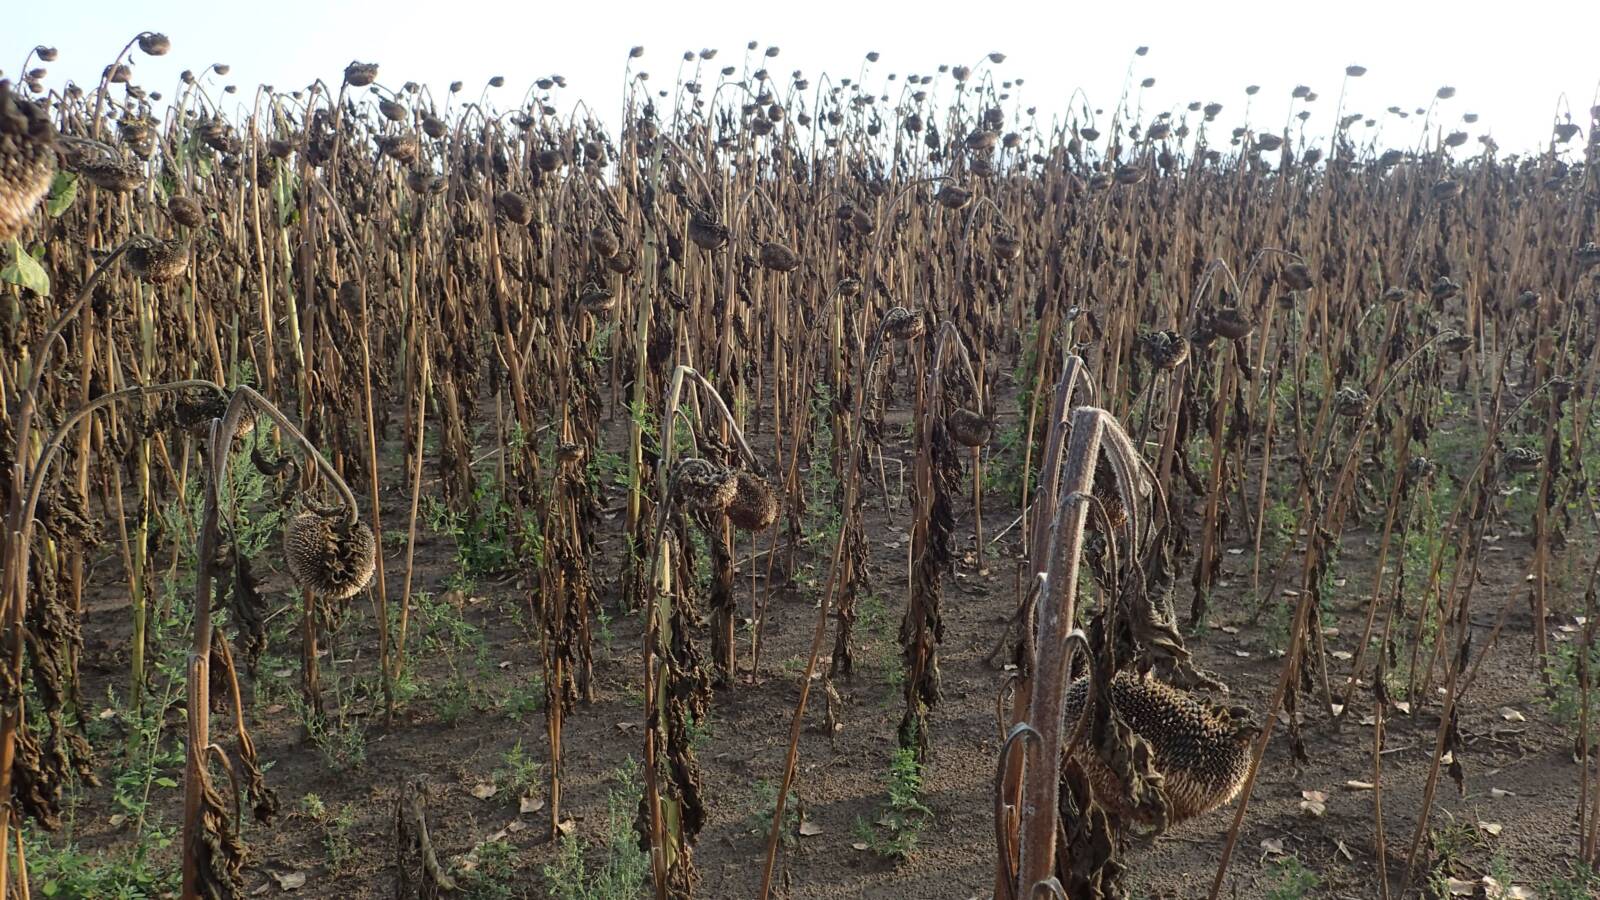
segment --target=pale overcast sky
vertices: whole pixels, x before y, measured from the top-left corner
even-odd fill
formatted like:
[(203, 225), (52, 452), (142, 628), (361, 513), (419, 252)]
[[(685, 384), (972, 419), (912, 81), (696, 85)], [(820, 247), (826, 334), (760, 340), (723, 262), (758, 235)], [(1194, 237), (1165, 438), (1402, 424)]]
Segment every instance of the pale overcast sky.
[[(1156, 78), (1142, 100), (1147, 114), (1197, 101), (1223, 103), (1222, 125), (1237, 124), (1244, 111), (1246, 84), (1262, 86), (1252, 105), (1252, 121), (1275, 128), (1288, 114), (1291, 90), (1303, 83), (1319, 94), (1311, 123), (1326, 133), (1347, 64), (1363, 65), (1369, 74), (1351, 82), (1344, 108), (1380, 118), (1387, 143), (1416, 145), (1421, 123), (1382, 115), (1386, 107), (1425, 108), (1441, 85), (1458, 89), (1434, 119), (1446, 128), (1492, 134), (1505, 153), (1543, 147), (1565, 96), (1575, 122), (1586, 129), (1600, 74), (1592, 43), (1600, 28), (1600, 3), (1535, 1), (1506, 4), (1381, 2), (1297, 3), (1287, 0), (1240, 3), (1003, 3), (749, 2), (596, 2), (494, 3), (477, 0), (367, 4), (334, 0), (231, 3), (19, 0), (6, 11), (0, 37), (0, 66), (10, 77), (35, 43), (60, 49), (46, 83), (91, 82), (127, 40), (141, 29), (165, 32), (173, 42), (167, 58), (136, 58), (136, 83), (170, 93), (181, 70), (226, 62), (242, 103), (259, 82), (289, 90), (320, 76), (336, 86), (344, 65), (354, 59), (380, 63), (380, 82), (396, 88), (409, 79), (433, 85), (437, 97), (450, 80), (464, 80), (473, 99), (490, 75), (505, 75), (507, 85), (490, 96), (502, 110), (516, 105), (533, 79), (559, 73), (568, 79), (567, 102), (580, 98), (615, 119), (628, 47), (643, 44), (652, 87), (670, 86), (684, 50), (719, 49), (716, 64), (740, 64), (747, 40), (782, 48), (769, 67), (775, 75), (856, 77), (868, 50), (882, 54), (868, 85), (891, 73), (932, 73), (939, 63), (971, 65), (992, 50), (1008, 55), (996, 76), (1025, 78), (1020, 99), (1039, 108), (1042, 121), (1065, 111), (1073, 88), (1082, 88), (1098, 107), (1114, 106), (1136, 46), (1149, 45), (1149, 55), (1136, 61), (1134, 80)], [(1468, 112), (1480, 116), (1475, 125), (1461, 123)]]

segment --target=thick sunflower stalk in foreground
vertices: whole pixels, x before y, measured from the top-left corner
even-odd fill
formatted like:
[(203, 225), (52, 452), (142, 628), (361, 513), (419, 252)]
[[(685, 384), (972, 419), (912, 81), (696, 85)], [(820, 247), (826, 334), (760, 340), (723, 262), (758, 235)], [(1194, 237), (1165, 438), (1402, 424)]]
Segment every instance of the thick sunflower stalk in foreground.
[[(1024, 638), (1026, 695), (1016, 701), (1027, 716), (1011, 730), (1001, 754), (996, 783), (997, 896), (1016, 900), (1044, 889), (1073, 900), (1127, 897), (1120, 851), (1130, 826), (1140, 825), (1158, 830), (1226, 803), (1236, 795), (1245, 779), (1255, 727), (1243, 709), (1224, 710), (1142, 672), (1156, 668), (1192, 673), (1172, 618), (1170, 570), (1162, 568), (1147, 580), (1145, 569), (1165, 566), (1167, 515), (1164, 497), (1131, 440), (1108, 412), (1084, 405), (1064, 414), (1077, 368), (1069, 358), (1063, 380), (1049, 444), (1060, 449), (1061, 469), (1050, 467), (1056, 455), (1049, 452), (1039, 498), (1056, 500), (1051, 524), (1037, 533), (1032, 552), (1048, 554), (1030, 612), (1031, 640)], [(1105, 599), (1087, 634), (1076, 628), (1079, 564), (1088, 559)], [(1023, 756), (1010, 752), (1019, 741), (1031, 744)], [(1010, 773), (1019, 760), (1025, 760), (1020, 779)]]

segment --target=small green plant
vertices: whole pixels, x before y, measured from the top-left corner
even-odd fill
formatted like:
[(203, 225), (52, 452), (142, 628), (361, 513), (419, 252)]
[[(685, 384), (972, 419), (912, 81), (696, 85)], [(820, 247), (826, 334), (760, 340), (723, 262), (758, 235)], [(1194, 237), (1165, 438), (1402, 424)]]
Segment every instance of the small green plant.
[(327, 812), (325, 803), (321, 800), (320, 796), (314, 793), (308, 793), (301, 798), (300, 811), (311, 819), (320, 821), (325, 816)]
[(778, 671), (784, 676), (788, 678), (792, 678), (798, 676), (804, 671), (807, 661), (796, 657), (787, 657), (777, 664)]
[(509, 720), (520, 723), (530, 719), (542, 709), (544, 697), (544, 685), (542, 679), (536, 676), (524, 681), (519, 680), (510, 687), (498, 703), (498, 708)]
[[(756, 806), (749, 818), (748, 830), (752, 835), (764, 838), (769, 832), (776, 810), (778, 791), (777, 783), (763, 778), (755, 784)], [(795, 843), (799, 826), (799, 803), (792, 787), (785, 805), (784, 821), (781, 830), (781, 840), (786, 848), (791, 848)]]
[(628, 472), (626, 460), (621, 454), (597, 448), (587, 467), (587, 474), (591, 487), (598, 489), (608, 486), (623, 489), (628, 488)]
[(1463, 822), (1452, 822), (1430, 832), (1430, 845), (1432, 853), (1432, 863), (1429, 873), (1429, 886), (1434, 896), (1449, 896), (1449, 880), (1454, 873), (1465, 866), (1467, 854), (1482, 846), (1482, 836), (1474, 826)]
[[(1545, 665), (1548, 685), (1542, 699), (1553, 720), (1570, 733), (1577, 730), (1583, 711), (1583, 697), (1579, 686), (1578, 671), (1580, 660), (1580, 641), (1552, 644)], [(1591, 678), (1600, 671), (1600, 645), (1591, 645), (1588, 650)], [(1600, 703), (1591, 690), (1588, 705), (1589, 722), (1594, 722)]]
[[(434, 498), (424, 498), (423, 515), (430, 530), (455, 542), (455, 562), (458, 576), (468, 582), (481, 578), (501, 576), (524, 563), (536, 568), (542, 541), (536, 517), (526, 514), (518, 515), (504, 489), (491, 469), (480, 473), (464, 510), (458, 513)], [(513, 433), (510, 438), (513, 445), (521, 443), (520, 435)]]
[(1282, 499), (1278, 498), (1264, 508), (1262, 530), (1262, 553), (1266, 568), (1270, 569), (1282, 563), (1288, 551), (1293, 547), (1297, 521), (1296, 510)]
[(874, 593), (869, 593), (860, 598), (857, 605), (858, 620), (867, 633), (876, 638), (888, 638), (888, 612), (882, 597)]
[(1584, 864), (1579, 863), (1570, 875), (1551, 878), (1540, 886), (1538, 896), (1545, 900), (1587, 900), (1600, 895), (1600, 873)]
[(813, 427), (808, 456), (807, 512), (804, 541), (811, 546), (830, 546), (843, 523), (838, 496), (840, 487), (839, 479), (833, 465), (834, 437), (832, 426), (833, 392), (824, 382), (818, 382), (814, 387), (812, 401), (812, 417)]
[(485, 841), (474, 848), (456, 875), (464, 898), (468, 900), (510, 900), (513, 896), (515, 847), (503, 839)]
[(697, 718), (691, 718), (687, 725), (687, 733), (692, 749), (697, 753), (704, 752), (717, 732), (709, 711)]
[[(254, 680), (253, 703), (257, 715), (265, 716), (268, 707), (289, 707), (293, 702), (294, 696), (298, 694), (298, 686), (293, 682), (294, 672), (293, 664), (282, 657), (269, 652), (263, 654), (257, 664)], [(270, 647), (274, 640), (287, 640), (279, 636), (269, 640)]]
[(1023, 458), (1020, 450), (1023, 443), (1022, 425), (1014, 424), (999, 430), (993, 442), (991, 461), (984, 469), (984, 490), (986, 494), (1003, 497), (1020, 497)]
[(1296, 856), (1288, 856), (1272, 864), (1272, 882), (1263, 900), (1303, 900), (1320, 885), (1320, 877), (1313, 871), (1305, 867)]
[(867, 844), (874, 854), (887, 859), (904, 860), (917, 848), (923, 830), (933, 821), (933, 812), (921, 800), (923, 777), (913, 748), (906, 747), (897, 749), (891, 762), (887, 786), (888, 803), (875, 827), (861, 819), (857, 820), (854, 831), (859, 840)]
[(472, 685), (470, 681), (458, 673), (454, 673), (444, 680), (435, 695), (435, 709), (441, 722), (446, 725), (453, 725), (465, 718), (473, 709)]
[(496, 786), (519, 797), (534, 795), (543, 784), (545, 779), (545, 768), (543, 764), (532, 759), (525, 752), (520, 740), (502, 756), (502, 767), (496, 771), (493, 779)]
[[(602, 603), (595, 603), (593, 610), (596, 634), (602, 646), (608, 654), (612, 651), (614, 636), (612, 628), (612, 619)], [(629, 544), (631, 553), (632, 543), (630, 539)]]
[(331, 810), (316, 793), (308, 793), (301, 798), (300, 811), (304, 816), (316, 824), (321, 833), (325, 863), (330, 873), (341, 874), (355, 858), (356, 850), (352, 832), (355, 822), (355, 812), (353, 807), (347, 804)]
[[(644, 895), (650, 875), (650, 858), (639, 848), (632, 824), (641, 791), (639, 766), (631, 758), (611, 776), (616, 785), (608, 792), (605, 817), (601, 825), (598, 847), (589, 848), (573, 833), (564, 834), (560, 840), (555, 861), (541, 868), (550, 900), (633, 900)], [(598, 865), (593, 865), (586, 857), (592, 855), (599, 856)]]
[(445, 655), (453, 667), (455, 656), (461, 653), (475, 651), (486, 644), (481, 629), (467, 621), (460, 606), (445, 599), (426, 593), (420, 593), (413, 596), (414, 612), (424, 647), (430, 651)]
[(307, 705), (302, 695), (296, 692), (288, 696), (288, 705), (299, 718), (307, 736), (333, 770), (342, 772), (358, 769), (366, 763), (366, 720), (353, 716), (342, 715), (335, 716), (319, 715)]
[(147, 831), (142, 839), (109, 851), (102, 849), (86, 852), (70, 842), (57, 847), (25, 825), (24, 834), (31, 880), (37, 887), (36, 895), (48, 898), (109, 898), (113, 900), (154, 900), (177, 895), (180, 889), (180, 873), (176, 866), (156, 864), (154, 857), (165, 853), (174, 844), (174, 834), (166, 828)]
[(1290, 629), (1295, 617), (1296, 608), (1294, 602), (1285, 598), (1274, 598), (1262, 624), (1261, 634), (1268, 648), (1277, 652), (1286, 652), (1290, 638)]

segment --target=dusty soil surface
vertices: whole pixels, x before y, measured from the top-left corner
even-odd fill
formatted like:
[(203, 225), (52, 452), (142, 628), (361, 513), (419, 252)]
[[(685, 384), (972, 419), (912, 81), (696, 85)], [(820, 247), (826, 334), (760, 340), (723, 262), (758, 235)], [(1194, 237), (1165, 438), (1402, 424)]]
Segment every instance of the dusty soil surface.
[[(540, 676), (537, 629), (529, 627), (530, 590), (513, 580), (482, 580), (468, 590), (451, 590), (453, 540), (421, 529), (414, 589), (454, 606), (482, 636), (482, 658), (430, 649), (420, 622), (411, 644), (416, 692), (388, 722), (365, 699), (350, 701), (352, 728), (362, 733), (363, 763), (338, 767), (305, 736), (292, 705), (298, 644), (291, 627), (245, 690), (246, 713), (284, 812), (275, 826), (247, 825), (251, 895), (361, 898), (394, 897), (396, 798), (407, 781), (425, 784), (432, 839), (447, 864), (491, 837), (508, 843), (494, 886), (474, 896), (539, 898), (556, 895), (542, 872), (557, 857), (543, 810), (522, 814), (514, 787), (480, 798), (518, 742), (534, 762), (546, 759), (544, 712), (513, 701)], [(987, 898), (993, 867), (992, 785), (999, 743), (994, 702), (1004, 674), (984, 662), (1017, 601), (1018, 530), (983, 548), (987, 572), (976, 569), (970, 496), (958, 501), (958, 562), (945, 590), (946, 637), (938, 652), (945, 694), (932, 714), (934, 739), (922, 799), (934, 814), (907, 860), (877, 856), (858, 831), (881, 818), (901, 707), (896, 632), (903, 605), (910, 516), (891, 469), (892, 515), (870, 487), (867, 514), (875, 586), (858, 628), (860, 670), (853, 681), (838, 683), (840, 728), (827, 734), (822, 691), (814, 691), (807, 711), (796, 794), (806, 827), (781, 857), (783, 893), (791, 898)], [(1474, 882), (1498, 867), (1529, 885), (1563, 873), (1576, 847), (1578, 778), (1570, 736), (1550, 720), (1532, 659), (1526, 592), (1529, 544), (1508, 522), (1491, 548), (1473, 599), (1474, 651), (1489, 653), (1461, 712), (1465, 793), (1441, 774), (1431, 827), (1418, 857), (1418, 885), (1439, 852), (1451, 852), (1451, 875)], [(1280, 728), (1269, 746), (1222, 895), (1265, 898), (1284, 878), (1281, 860), (1293, 856), (1321, 882), (1303, 897), (1379, 898), (1381, 868), (1398, 897), (1440, 722), (1437, 698), (1413, 704), (1412, 716), (1389, 722), (1381, 783), (1387, 862), (1375, 854), (1374, 792), (1350, 782), (1373, 782), (1372, 691), (1362, 683), (1337, 725), (1308, 702), (1304, 732), (1309, 762), (1296, 765)], [(717, 691), (699, 749), (710, 814), (696, 852), (704, 897), (744, 900), (757, 894), (772, 785), (778, 780), (826, 563), (823, 553), (806, 547), (796, 572), (775, 578), (760, 667), (743, 683)], [(616, 606), (622, 497), (614, 491), (597, 571), (611, 619), (609, 639), (595, 644), (596, 701), (579, 707), (567, 724), (566, 810), (594, 868), (606, 857), (601, 831), (618, 766), (641, 756), (640, 625)], [(1269, 614), (1253, 625), (1252, 554), (1246, 538), (1232, 535), (1207, 628), (1188, 639), (1199, 662), (1226, 681), (1234, 698), (1264, 714), (1283, 668)], [(1127, 850), (1134, 897), (1205, 897), (1237, 804)], [(87, 697), (100, 698), (125, 683), (126, 590), (108, 559), (88, 618)], [(1377, 539), (1358, 527), (1345, 537), (1327, 641), (1337, 655), (1353, 652), (1366, 616)], [(362, 597), (334, 643), (329, 683), (371, 682), (377, 663), (370, 600)], [(80, 794), (73, 817), (74, 839), (86, 850), (105, 851), (130, 841), (130, 822), (114, 819), (109, 785)], [(404, 531), (407, 482), (397, 463), (384, 475), (386, 529)], [(740, 609), (768, 590), (764, 560), (752, 568), (745, 538), (740, 543)], [(988, 543), (1017, 517), (1016, 499), (989, 495), (983, 529)], [(274, 604), (289, 604), (289, 586), (273, 546), (260, 562)], [(1567, 640), (1580, 596), (1554, 597), (1553, 647)], [(155, 787), (151, 808), (169, 827), (179, 819), (182, 791)], [(404, 543), (387, 544), (390, 595), (398, 595)], [(1325, 793), (1320, 817), (1302, 809), (1305, 790)], [(468, 707), (449, 688), (453, 671), (466, 673)], [(1334, 659), (1334, 693), (1342, 693), (1350, 663)], [(1488, 639), (1504, 607), (1506, 623), (1493, 648)], [(1180, 581), (1179, 608), (1187, 608), (1187, 570)], [(103, 771), (114, 777), (118, 762), (108, 750)], [(910, 446), (898, 442), (887, 450), (905, 459)], [(1299, 570), (1286, 564), (1285, 588)], [(314, 816), (309, 794), (327, 811)], [(330, 832), (345, 843), (330, 851)]]

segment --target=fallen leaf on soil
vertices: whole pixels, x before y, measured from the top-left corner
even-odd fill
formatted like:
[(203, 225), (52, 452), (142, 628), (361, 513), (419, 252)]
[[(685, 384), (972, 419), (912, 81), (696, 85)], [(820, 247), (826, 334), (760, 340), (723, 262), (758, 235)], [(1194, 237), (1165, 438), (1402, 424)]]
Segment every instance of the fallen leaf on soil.
[(1447, 887), (1448, 891), (1451, 896), (1475, 896), (1477, 891), (1477, 883), (1451, 877), (1447, 879)]
[(869, 845), (865, 842), (853, 842), (851, 845), (852, 849), (859, 851), (865, 851)]
[(1504, 827), (1499, 823), (1487, 822), (1479, 821), (1476, 826), (1483, 832), (1493, 837), (1498, 837), (1501, 833)]
[(810, 821), (802, 821), (797, 832), (802, 836), (815, 836), (823, 833), (824, 829), (819, 825)]
[(1353, 659), (1353, 653), (1341, 650), (1330, 651), (1330, 656), (1339, 661), (1347, 661)]
[(528, 797), (524, 796), (519, 799), (519, 813), (524, 815), (536, 813), (543, 809), (545, 805), (545, 801), (541, 798)]
[(1498, 711), (1503, 719), (1510, 722), (1522, 722), (1526, 721), (1525, 716), (1515, 709), (1508, 707), (1503, 707)]
[(1510, 796), (1515, 796), (1514, 792), (1498, 788), (1490, 788), (1490, 796), (1495, 799), (1501, 799)]
[(303, 872), (292, 872), (287, 874), (271, 873), (279, 888), (284, 891), (294, 891), (306, 885), (308, 876)]
[(1374, 790), (1375, 785), (1369, 782), (1356, 780), (1348, 780), (1345, 784), (1346, 787), (1353, 790)]
[(470, 789), (469, 793), (474, 797), (481, 800), (486, 800), (492, 797), (498, 792), (498, 788), (494, 785), (490, 783), (480, 783), (475, 785)]
[(1280, 838), (1269, 838), (1261, 841), (1260, 846), (1267, 854), (1274, 855), (1281, 855), (1285, 853), (1285, 847), (1284, 840)]
[(1487, 900), (1532, 900), (1535, 896), (1530, 889), (1519, 886), (1502, 884), (1491, 876), (1485, 875), (1482, 879), (1482, 883)]
[(1299, 805), (1301, 812), (1314, 818), (1323, 816), (1326, 811), (1326, 794), (1320, 791), (1302, 790), (1303, 799)]

